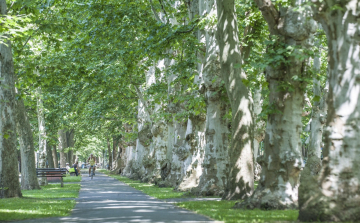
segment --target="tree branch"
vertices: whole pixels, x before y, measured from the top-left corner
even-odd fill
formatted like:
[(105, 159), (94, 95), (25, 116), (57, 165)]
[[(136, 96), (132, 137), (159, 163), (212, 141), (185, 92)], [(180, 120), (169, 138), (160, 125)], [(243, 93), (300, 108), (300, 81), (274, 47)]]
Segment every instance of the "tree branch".
[(23, 9), (27, 6), (25, 4), (24, 6), (20, 8), (19, 13), (18, 11), (17, 16), (21, 14), (20, 13), (22, 10)]
[(148, 0), (150, 1), (151, 8), (156, 20), (159, 22), (163, 23), (157, 14), (157, 13), (153, 5), (153, 4), (152, 0)]
[(161, 6), (163, 12), (167, 20), (167, 23), (169, 23), (169, 19), (164, 7), (163, 2), (162, 4), (162, 0), (159, 0), (159, 2)]
[(255, 0), (255, 4), (256, 3), (264, 18), (268, 25), (270, 33), (273, 35), (275, 35), (279, 33), (279, 31), (277, 28), (279, 17), (279, 13), (278, 11), (272, 3), (271, 0)]
[(15, 2), (14, 0), (8, 9), (7, 10), (7, 14), (9, 12), (15, 3)]

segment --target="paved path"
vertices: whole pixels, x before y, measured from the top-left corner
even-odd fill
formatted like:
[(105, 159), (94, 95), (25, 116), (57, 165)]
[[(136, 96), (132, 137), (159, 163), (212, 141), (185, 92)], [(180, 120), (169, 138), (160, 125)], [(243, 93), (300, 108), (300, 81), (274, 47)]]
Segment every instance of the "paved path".
[(208, 218), (177, 207), (173, 205), (151, 197), (119, 181), (98, 172), (92, 181), (86, 174), (82, 177), (80, 194), (75, 207), (71, 215), (67, 217), (26, 220), (21, 222), (119, 222), (123, 223), (130, 222), (180, 222), (184, 223), (197, 222), (215, 222)]

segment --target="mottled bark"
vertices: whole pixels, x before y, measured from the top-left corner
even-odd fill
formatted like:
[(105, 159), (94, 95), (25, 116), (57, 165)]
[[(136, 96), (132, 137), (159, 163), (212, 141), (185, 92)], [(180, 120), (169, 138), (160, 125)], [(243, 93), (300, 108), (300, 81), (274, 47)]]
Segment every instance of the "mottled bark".
[[(315, 97), (321, 100), (317, 101), (314, 101), (312, 108), (312, 113), (310, 127), (310, 138), (307, 153), (307, 161), (304, 169), (301, 174), (300, 181), (301, 183), (299, 189), (299, 209), (301, 210), (305, 204), (307, 200), (311, 198), (311, 197), (318, 187), (317, 182), (318, 175), (320, 171), (322, 165), (321, 156), (321, 147), (323, 136), (323, 127), (326, 121), (327, 107), (326, 101), (327, 97), (327, 88), (325, 88), (323, 95), (321, 92), (320, 80), (314, 79), (313, 82), (313, 93)], [(320, 58), (315, 56), (314, 61), (314, 69), (316, 73), (320, 73)]]
[(117, 161), (117, 156), (118, 140), (114, 137), (113, 136), (112, 145), (112, 154), (113, 160), (112, 169), (114, 170), (116, 169)]
[[(207, 101), (206, 120), (204, 159), (202, 166), (202, 174), (200, 178), (199, 189), (200, 194), (207, 195), (223, 195), (225, 189), (227, 172), (229, 168), (228, 147), (229, 142), (228, 137), (229, 132), (227, 122), (224, 118), (225, 113), (228, 111), (228, 103), (225, 99), (227, 95), (222, 92), (224, 86), (220, 78), (221, 72), (219, 53), (219, 47), (216, 38), (216, 25), (207, 25), (203, 31), (204, 32), (206, 51), (205, 60), (202, 75), (206, 101)], [(199, 5), (200, 14), (207, 13), (211, 16), (213, 15), (217, 15), (215, 1), (201, 1)]]
[[(18, 168), (16, 145), (16, 123), (15, 121), (16, 117), (15, 85), (15, 79), (13, 59), (10, 41), (6, 41), (6, 45), (0, 43), (0, 78), (1, 82), (0, 87), (0, 183), (1, 183), (0, 187), (4, 187), (4, 193), (0, 192), (0, 198), (21, 197)], [(0, 0), (0, 15), (6, 15), (7, 11), (6, 0)]]
[(238, 29), (234, 1), (232, 0), (216, 1), (218, 18), (217, 29), (217, 37), (220, 53), (221, 75), (223, 81), (224, 81), (227, 93), (231, 106), (232, 113), (231, 134), (231, 145), (229, 151), (230, 162), (229, 163), (229, 171), (225, 194), (223, 198), (228, 199), (242, 199), (251, 195), (254, 187), (253, 146), (253, 105), (248, 88), (243, 84), (242, 80), (247, 78), (241, 68), (242, 58), (239, 46)]
[(328, 104), (327, 125), (324, 132), (325, 138), (325, 146), (323, 149), (323, 164), (318, 177), (316, 185), (306, 201), (304, 201), (299, 213), (299, 219), (303, 221), (347, 221), (355, 222), (360, 220), (360, 166), (358, 158), (360, 157), (360, 127), (360, 83), (359, 79), (360, 69), (360, 61), (359, 54), (360, 50), (359, 39), (360, 22), (358, 18), (359, 10), (359, 0), (346, 0), (342, 1), (330, 0), (323, 1), (313, 1), (313, 8), (317, 18), (321, 23), (327, 35), (329, 52), (329, 91), (327, 103)]
[(153, 136), (153, 146), (155, 151), (154, 156), (155, 161), (153, 173), (152, 174), (155, 180), (157, 181), (161, 180), (161, 173), (162, 167), (164, 164), (165, 159), (166, 161), (167, 141), (168, 137), (167, 132), (167, 127), (165, 123), (159, 121), (152, 126), (151, 132)]
[[(277, 61), (268, 66), (265, 72), (270, 91), (269, 100), (273, 112), (268, 114), (268, 118), (264, 143), (264, 155), (256, 160), (262, 167), (261, 178), (257, 188), (253, 196), (238, 206), (249, 208), (276, 209), (296, 208), (298, 204), (298, 196), (299, 178), (302, 165), (301, 145), (300, 134), (302, 130), (302, 123), (301, 121), (306, 83), (296, 79), (306, 77), (305, 66), (305, 60), (301, 58), (302, 52), (296, 48), (300, 47), (304, 48), (309, 47), (309, 40), (317, 28), (316, 24), (309, 16), (308, 10), (300, 11), (293, 7), (281, 8), (281, 14), (272, 3), (271, 1), (265, 0), (255, 0), (269, 26), (270, 33), (277, 34), (275, 47), (285, 47), (290, 46), (294, 49), (290, 55), (286, 57), (286, 63), (281, 61)], [(284, 83), (289, 83), (285, 87)]]
[(132, 163), (134, 163), (135, 155), (135, 151), (136, 147), (134, 146), (129, 146), (125, 148), (125, 153), (123, 157), (122, 156), (123, 163), (124, 161), (125, 166), (123, 170), (122, 175), (130, 177), (132, 173)]
[(112, 150), (110, 140), (108, 136), (107, 141), (108, 157), (108, 169), (111, 170), (112, 166)]
[[(42, 96), (43, 98), (42, 92), (40, 87), (38, 87), (36, 92), (37, 100), (37, 112), (38, 118), (39, 138), (39, 153), (42, 154), (47, 158), (47, 142), (46, 135), (45, 118), (43, 102)], [(47, 178), (45, 177), (40, 177), (39, 179), (39, 183), (41, 186), (49, 184), (47, 182)], [(44, 165), (44, 168), (46, 168), (46, 165)], [(41, 168), (41, 166), (38, 167)]]
[(22, 98), (20, 97), (16, 103), (16, 107), (17, 113), (16, 122), (17, 132), (19, 136), (20, 147), (21, 161), (21, 190), (27, 190), (40, 189), (40, 187), (37, 179), (35, 161), (34, 144), (33, 140), (33, 136), (30, 124)]
[(205, 143), (205, 119), (200, 116), (196, 116), (188, 119), (187, 125), (187, 129), (185, 135), (185, 142), (184, 149), (182, 154), (181, 173), (181, 181), (177, 189), (180, 191), (191, 191), (195, 192), (199, 184), (200, 177), (202, 174), (202, 167), (204, 151)]
[(73, 152), (74, 151), (70, 150), (66, 153), (67, 160), (67, 164), (68, 162), (71, 167), (72, 163)]
[[(205, 136), (205, 125), (206, 117), (203, 113), (198, 115), (190, 115), (187, 120), (185, 136), (185, 140), (184, 144), (180, 147), (182, 151), (179, 155), (181, 155), (181, 161), (180, 165), (181, 169), (180, 182), (179, 186), (176, 188), (180, 191), (190, 191), (197, 194), (198, 192), (198, 186), (200, 181), (200, 177), (203, 175), (202, 165), (204, 158)], [(188, 12), (189, 22), (201, 14), (200, 9), (200, 4), (203, 4), (202, 0), (194, 0), (189, 3)], [(201, 62), (197, 64), (197, 69), (198, 73), (194, 79), (194, 84), (201, 85), (201, 71), (203, 66), (204, 58), (203, 54), (197, 52), (197, 58)], [(193, 34), (200, 42), (204, 42), (204, 36), (199, 29), (194, 29)], [(197, 91), (196, 94), (200, 94)]]
[(66, 134), (66, 130), (62, 129), (58, 130), (58, 136), (59, 144), (58, 149), (59, 147), (60, 161), (60, 168), (65, 168), (66, 166), (67, 159), (65, 151), (64, 151), (67, 147), (67, 141)]
[[(186, 138), (187, 122), (182, 122), (174, 118), (169, 122), (167, 127), (168, 131), (166, 160), (164, 160), (164, 164), (166, 164), (166, 168), (162, 171), (167, 173), (166, 180), (166, 184), (174, 187), (178, 187), (181, 182), (182, 172), (181, 173), (182, 165), (182, 161), (188, 157), (183, 154), (188, 154), (186, 148), (184, 147), (186, 142)], [(182, 87), (178, 84), (174, 85), (171, 83), (178, 77), (172, 73), (167, 75), (168, 91), (168, 95), (175, 94)], [(169, 100), (168, 107), (168, 112), (174, 114), (182, 112), (184, 108), (182, 107), (180, 103), (175, 104)], [(171, 59), (165, 59), (165, 70), (175, 64), (175, 60)], [(168, 53), (173, 53), (170, 49)]]
[[(66, 131), (66, 142), (67, 148), (72, 148), (73, 148), (75, 144), (74, 137), (74, 129), (70, 129), (72, 130)], [(67, 152), (67, 162), (68, 162), (70, 166), (72, 166), (75, 160), (74, 157), (74, 151), (71, 149)]]
[(52, 151), (52, 155), (55, 169), (56, 168), (58, 168), (58, 159), (56, 145), (53, 145)]
[(254, 104), (254, 121), (255, 125), (254, 138), (254, 153), (253, 151), (254, 159), (254, 180), (257, 181), (260, 179), (261, 170), (261, 166), (257, 163), (257, 159), (259, 152), (260, 143), (264, 140), (265, 136), (265, 127), (266, 123), (262, 120), (259, 120), (258, 117), (262, 110), (261, 87), (257, 88), (259, 89), (255, 89), (253, 96)]
[(47, 154), (47, 158), (48, 164), (48, 168), (55, 168), (53, 156), (51, 146), (48, 141), (46, 146)]
[(45, 153), (46, 155), (46, 145), (47, 147), (46, 132), (45, 119), (43, 102), (42, 95), (42, 91), (40, 87), (38, 87), (36, 92), (37, 100), (37, 111), (38, 119), (39, 137), (39, 152), (41, 153)]

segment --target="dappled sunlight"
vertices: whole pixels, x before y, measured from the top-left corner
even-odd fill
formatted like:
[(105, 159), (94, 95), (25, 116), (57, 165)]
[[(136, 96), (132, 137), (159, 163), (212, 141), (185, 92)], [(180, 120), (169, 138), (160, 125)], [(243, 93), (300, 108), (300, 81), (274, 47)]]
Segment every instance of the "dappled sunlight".
[(43, 210), (25, 210), (17, 209), (19, 210), (4, 209), (0, 209), (0, 214), (8, 213), (15, 214), (23, 213), (30, 214), (42, 214), (47, 212)]
[(133, 211), (134, 212), (155, 212), (153, 210), (145, 209), (142, 209)]
[[(71, 216), (58, 218), (50, 221), (61, 222), (170, 222), (174, 221), (179, 222), (205, 222), (210, 221), (205, 217), (196, 215), (188, 211), (174, 207), (173, 205), (153, 198), (115, 179), (101, 175), (102, 176), (97, 176), (92, 180), (83, 177), (80, 194), (75, 207), (72, 212)], [(142, 183), (135, 184), (144, 188), (152, 188), (151, 184), (142, 185)], [(38, 219), (33, 222), (42, 222), (42, 219)], [(45, 218), (43, 222), (49, 222)], [(157, 188), (158, 190), (162, 190), (164, 188)]]
[(298, 215), (298, 211), (294, 210), (278, 211), (280, 210), (272, 211), (265, 211), (256, 209), (252, 210), (232, 209), (237, 201), (223, 201), (190, 202), (184, 202), (177, 204), (177, 205), (211, 217), (214, 219), (223, 221), (228, 222), (241, 222), (245, 223), (252, 222), (270, 222), (291, 221), (295, 221)]

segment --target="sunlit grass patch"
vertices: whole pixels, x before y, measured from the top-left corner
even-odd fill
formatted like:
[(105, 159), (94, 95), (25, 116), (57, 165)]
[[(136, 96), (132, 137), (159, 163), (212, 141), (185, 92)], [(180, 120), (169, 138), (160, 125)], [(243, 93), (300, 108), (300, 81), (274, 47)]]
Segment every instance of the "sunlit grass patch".
[(183, 202), (175, 204), (180, 207), (188, 209), (200, 214), (207, 216), (213, 219), (228, 222), (230, 223), (235, 222), (240, 223), (253, 222), (257, 222), (261, 223), (263, 222), (296, 221), (298, 216), (298, 210), (283, 210), (265, 211), (256, 209), (252, 210), (232, 209), (236, 202), (237, 201), (194, 201), (190, 202)]
[(67, 175), (67, 176), (63, 178), (63, 182), (80, 182), (82, 178), (80, 177), (82, 176), (73, 176)]
[(78, 195), (80, 188), (80, 184), (64, 184), (64, 187), (61, 187), (60, 184), (50, 184), (46, 186), (42, 186), (42, 190), (26, 190), (22, 191), (22, 193), (24, 197), (37, 198), (74, 198), (78, 197)]
[(143, 183), (139, 181), (132, 180), (128, 178), (123, 176), (110, 174), (109, 171), (104, 170), (100, 170), (100, 172), (104, 173), (120, 181), (125, 183), (130, 186), (147, 194), (150, 196), (160, 199), (179, 198), (183, 197), (187, 195), (187, 193), (174, 191), (173, 188), (169, 187), (165, 187), (161, 188), (158, 187), (153, 184), (145, 183)]
[(61, 198), (74, 198), (78, 197), (80, 186), (79, 184), (66, 184), (62, 187), (58, 184), (51, 184), (46, 186), (42, 186), (41, 190), (22, 190), (23, 198), (16, 198), (0, 199), (0, 221), (21, 220), (25, 219), (38, 218), (48, 217), (63, 216), (67, 216), (72, 210), (76, 203), (74, 199), (66, 200), (61, 200)]
[(75, 200), (53, 200), (49, 199), (27, 198), (11, 198), (7, 199), (0, 199), (0, 221), (20, 220), (24, 219), (37, 218), (49, 217), (58, 216), (66, 216), (70, 213), (73, 208), (75, 204)]

